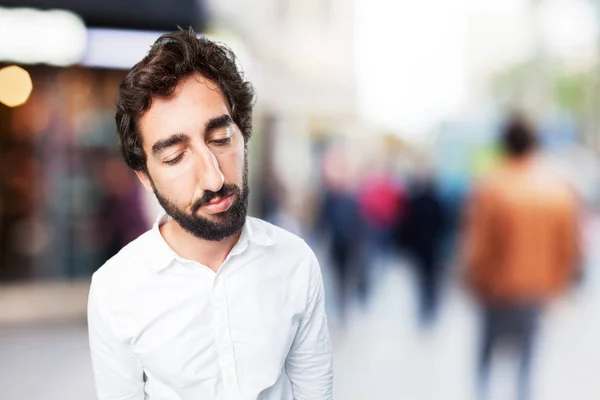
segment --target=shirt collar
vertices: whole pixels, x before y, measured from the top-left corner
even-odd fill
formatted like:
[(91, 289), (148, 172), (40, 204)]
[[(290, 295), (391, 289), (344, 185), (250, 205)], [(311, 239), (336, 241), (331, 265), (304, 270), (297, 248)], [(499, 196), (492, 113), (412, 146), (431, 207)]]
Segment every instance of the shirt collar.
[[(159, 272), (170, 266), (173, 261), (177, 261), (184, 264), (192, 262), (178, 255), (167, 243), (160, 232), (160, 226), (167, 222), (171, 218), (162, 210), (155, 221), (151, 230), (152, 242), (151, 249), (149, 249), (150, 258), (149, 263), (152, 269)], [(263, 247), (268, 247), (273, 245), (275, 241), (271, 233), (266, 231), (265, 227), (260, 224), (253, 218), (247, 216), (242, 232), (238, 241), (231, 251), (230, 256), (241, 254), (247, 249), (250, 243)]]

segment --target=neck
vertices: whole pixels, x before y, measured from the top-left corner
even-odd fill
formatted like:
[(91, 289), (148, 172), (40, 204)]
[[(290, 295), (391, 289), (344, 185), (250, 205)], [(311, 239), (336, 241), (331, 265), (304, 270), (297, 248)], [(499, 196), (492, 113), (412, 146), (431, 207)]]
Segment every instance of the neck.
[(179, 255), (184, 258), (195, 261), (208, 267), (215, 272), (218, 271), (228, 255), (239, 239), (241, 232), (235, 234), (220, 241), (209, 241), (201, 239), (182, 229), (174, 220), (171, 219), (159, 228), (164, 239), (171, 248)]
[(533, 152), (529, 152), (518, 156), (512, 156), (508, 158), (510, 164), (516, 166), (520, 166), (528, 164), (532, 161), (534, 157), (534, 153)]

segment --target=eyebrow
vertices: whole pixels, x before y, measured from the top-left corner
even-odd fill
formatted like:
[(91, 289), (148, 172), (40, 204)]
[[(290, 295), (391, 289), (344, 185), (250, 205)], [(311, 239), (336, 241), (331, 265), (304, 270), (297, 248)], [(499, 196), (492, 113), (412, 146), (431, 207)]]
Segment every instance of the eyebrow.
[(164, 139), (162, 139), (153, 144), (152, 149), (152, 154), (155, 155), (161, 152), (170, 147), (183, 142), (189, 141), (189, 136), (182, 133), (176, 133)]
[(229, 126), (233, 124), (233, 121), (230, 115), (224, 114), (219, 116), (212, 118), (206, 122), (205, 126), (204, 131), (206, 137), (210, 131), (220, 128)]
[[(155, 155), (159, 153), (172, 146), (185, 142), (189, 141), (189, 136), (185, 134), (181, 133), (176, 133), (164, 139), (162, 139), (153, 144), (152, 149), (152, 154)], [(205, 136), (213, 130), (220, 128), (229, 126), (233, 124), (232, 118), (228, 114), (224, 114), (219, 116), (212, 118), (205, 123), (204, 132)]]

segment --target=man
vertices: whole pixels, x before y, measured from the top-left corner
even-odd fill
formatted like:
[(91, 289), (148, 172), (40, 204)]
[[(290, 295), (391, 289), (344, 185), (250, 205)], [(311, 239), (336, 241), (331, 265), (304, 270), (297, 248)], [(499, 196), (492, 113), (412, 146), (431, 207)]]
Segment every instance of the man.
[(347, 151), (341, 146), (334, 145), (326, 149), (323, 156), (321, 169), (323, 186), (317, 218), (317, 227), (328, 244), (328, 255), (336, 283), (339, 321), (344, 326), (347, 322), (347, 312), (352, 300), (356, 297), (364, 302), (366, 298), (367, 286), (364, 265), (361, 261), (361, 252), (363, 224), (359, 212), (356, 196), (353, 190), (353, 174), (352, 167), (349, 162)]
[(579, 258), (578, 241), (578, 207), (573, 193), (567, 185), (538, 163), (535, 154), (536, 140), (533, 130), (523, 118), (516, 116), (509, 121), (502, 134), (502, 143), (506, 156), (504, 163), (496, 171), (477, 186), (469, 210), (466, 237), (466, 259), (470, 284), (484, 308), (483, 340), (479, 363), (480, 396), (485, 395), (493, 349), (499, 340), (510, 339), (516, 341), (520, 355), (519, 400), (530, 398), (529, 376), (538, 321), (545, 305), (572, 281)]
[(153, 228), (126, 246), (94, 274), (89, 299), (88, 314), (91, 351), (98, 396), (102, 400), (166, 399), (173, 400), (223, 399), (300, 400), (332, 399), (332, 361), (321, 274), (317, 259), (304, 241), (283, 230), (257, 219), (246, 217), (248, 197), (247, 146), (251, 133), (251, 116), (254, 98), (253, 87), (240, 75), (234, 54), (225, 47), (195, 35), (190, 29), (164, 35), (157, 40), (146, 57), (129, 71), (120, 88), (116, 117), (120, 144), (124, 158), (148, 191), (153, 191), (166, 213), (159, 217)]
[(418, 309), (418, 320), (421, 327), (426, 328), (433, 326), (438, 312), (442, 271), (444, 237), (446, 228), (446, 215), (442, 198), (433, 176), (427, 173), (414, 177), (406, 201), (406, 210), (403, 218), (398, 227), (398, 240), (409, 255), (415, 269), (419, 296)]

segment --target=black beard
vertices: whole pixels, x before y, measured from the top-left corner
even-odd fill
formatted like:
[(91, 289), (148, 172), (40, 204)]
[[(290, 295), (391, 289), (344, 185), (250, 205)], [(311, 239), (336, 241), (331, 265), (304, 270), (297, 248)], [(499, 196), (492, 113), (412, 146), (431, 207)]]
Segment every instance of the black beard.
[[(158, 192), (151, 178), (150, 181), (159, 203), (170, 217), (181, 226), (181, 228), (198, 238), (209, 241), (220, 241), (233, 235), (240, 232), (242, 230), (246, 220), (249, 194), (247, 161), (245, 164), (242, 188), (233, 184), (224, 184), (222, 188), (217, 192), (205, 191), (201, 199), (194, 203), (191, 214), (184, 211)], [(227, 211), (214, 215), (218, 221), (213, 221), (196, 214), (201, 207), (217, 197), (221, 198), (230, 195), (236, 196), (234, 202)]]

